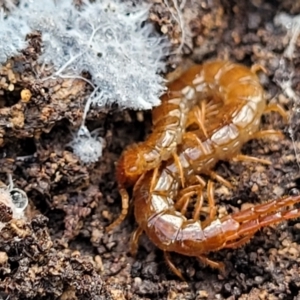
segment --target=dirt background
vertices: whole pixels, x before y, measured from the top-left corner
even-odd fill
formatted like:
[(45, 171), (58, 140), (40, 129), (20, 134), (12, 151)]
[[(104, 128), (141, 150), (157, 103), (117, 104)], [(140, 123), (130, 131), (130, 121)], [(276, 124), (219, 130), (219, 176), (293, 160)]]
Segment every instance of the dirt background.
[[(82, 164), (67, 145), (72, 139), (72, 133), (79, 127), (86, 97), (91, 92), (87, 83), (77, 80), (55, 79), (40, 81), (36, 74), (46, 77), (49, 73), (35, 62), (41, 50), (41, 40), (38, 33), (33, 33), (29, 38), (30, 46), (0, 69), (0, 179), (7, 184), (7, 173), (12, 174), (15, 186), (26, 191), (30, 201), (26, 214), (27, 220), (11, 220), (0, 233), (0, 299), (59, 299), (63, 300), (82, 299), (169, 299), (217, 299), (283, 299), (287, 300), (300, 299), (300, 223), (294, 220), (263, 229), (245, 246), (235, 250), (224, 250), (211, 254), (210, 258), (225, 262), (227, 271), (225, 275), (202, 265), (195, 259), (173, 254), (172, 259), (188, 281), (184, 283), (176, 277), (165, 264), (162, 253), (143, 235), (137, 256), (132, 258), (129, 251), (129, 239), (136, 226), (132, 213), (114, 232), (108, 234), (103, 229), (120, 214), (120, 200), (115, 179), (115, 164), (123, 149), (128, 145), (145, 139), (151, 128), (151, 112), (119, 111), (117, 107), (90, 111), (87, 118), (87, 125), (90, 130), (100, 128), (100, 134), (107, 142), (100, 162), (88, 165)], [(261, 73), (261, 81), (267, 93), (268, 101), (279, 102), (290, 114), (289, 124), (284, 123), (278, 113), (263, 115), (261, 129), (281, 129), (285, 137), (278, 140), (253, 140), (243, 147), (243, 153), (271, 160), (272, 166), (248, 163), (220, 162), (215, 170), (234, 185), (233, 191), (217, 184), (216, 193), (218, 207), (231, 213), (250, 203), (258, 203), (277, 198), (285, 194), (297, 194), (300, 182), (299, 166), (295, 153), (300, 152), (299, 111), (296, 94), (300, 88), (300, 37), (291, 58), (287, 58), (284, 54), (290, 40), (285, 29), (274, 24), (274, 16), (280, 12), (300, 14), (300, 2), (293, 0), (274, 1), (250, 0), (187, 0), (182, 13), (185, 31), (182, 54), (178, 51), (182, 36), (173, 5), (169, 3), (173, 16), (165, 4), (158, 0), (151, 9), (150, 20), (173, 42), (174, 54), (168, 58), (169, 70), (189, 59), (198, 62), (219, 58), (228, 59), (248, 65), (260, 64), (267, 70), (266, 74)], [(20, 96), (21, 92), (28, 89), (31, 94), (30, 99)], [(284, 83), (290, 81), (290, 90)]]

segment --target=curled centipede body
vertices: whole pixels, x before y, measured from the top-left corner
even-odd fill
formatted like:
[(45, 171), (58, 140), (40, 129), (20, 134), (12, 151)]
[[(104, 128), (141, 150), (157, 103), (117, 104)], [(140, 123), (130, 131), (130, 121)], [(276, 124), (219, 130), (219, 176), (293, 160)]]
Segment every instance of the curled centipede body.
[[(186, 87), (186, 93), (194, 94), (198, 99), (194, 102), (211, 97), (212, 106), (207, 105), (206, 115), (194, 108), (186, 113), (192, 117), (186, 122), (185, 127), (189, 126), (194, 122), (198, 123), (198, 129), (182, 133), (182, 142), (177, 145), (176, 153), (166, 161), (141, 175), (134, 186), (133, 198), (135, 217), (139, 227), (133, 239), (133, 249), (136, 245), (138, 237), (144, 231), (152, 242), (166, 253), (170, 251), (180, 253), (189, 256), (195, 256), (213, 267), (223, 268), (222, 264), (211, 261), (205, 256), (208, 252), (241, 245), (252, 237), (257, 230), (265, 226), (284, 220), (300, 216), (300, 211), (296, 209), (282, 211), (280, 210), (300, 201), (300, 196), (287, 197), (264, 204), (258, 205), (250, 209), (224, 217), (220, 219), (216, 218), (212, 184), (208, 183), (208, 199), (210, 210), (209, 216), (205, 222), (200, 222), (199, 217), (203, 202), (203, 184), (198, 174), (206, 174), (216, 178), (215, 174), (212, 169), (218, 161), (244, 157), (239, 154), (240, 150), (244, 143), (251, 139), (264, 137), (270, 134), (279, 134), (274, 131), (258, 131), (261, 117), (263, 113), (272, 110), (285, 114), (278, 106), (266, 106), (264, 91), (260, 84), (255, 72), (241, 65), (223, 61), (218, 61), (195, 66), (184, 74), (184, 81), (188, 83)], [(196, 208), (192, 219), (186, 219), (183, 206), (193, 194), (197, 196)], [(119, 163), (118, 170), (127, 168), (123, 158)], [(119, 180), (120, 189), (124, 191), (122, 184), (127, 178)], [(174, 272), (180, 275), (174, 266), (170, 265)], [(124, 176), (125, 172), (121, 172), (118, 177)], [(126, 197), (123, 191), (121, 197)], [(213, 118), (207, 117), (214, 114)], [(128, 151), (123, 155), (129, 155)]]
[(129, 146), (122, 154), (117, 165), (116, 175), (120, 193), (122, 197), (122, 204), (123, 210), (119, 218), (107, 227), (106, 230), (109, 231), (120, 224), (124, 219), (127, 213), (128, 205), (127, 206), (128, 198), (126, 188), (133, 185), (143, 173), (156, 167), (162, 162), (166, 160), (173, 155), (176, 151), (177, 144), (181, 143), (183, 134), (185, 130), (188, 114), (197, 101), (197, 96), (195, 87), (188, 85), (192, 84), (184, 75), (176, 80), (169, 84), (167, 93), (162, 96), (160, 107), (155, 107), (152, 111), (152, 132), (148, 137), (146, 141)]
[(117, 171), (118, 183), (126, 186), (134, 184), (141, 174), (158, 166), (160, 162), (168, 159), (176, 150), (177, 144), (181, 143), (187, 119), (188, 113), (195, 104), (197, 99), (195, 96), (196, 91), (193, 86), (189, 87), (189, 83), (184, 76), (169, 84), (167, 93), (164, 94), (161, 99), (161, 105), (152, 109), (152, 131), (145, 142), (141, 142), (130, 146), (123, 152), (119, 160)]
[[(243, 66), (224, 61), (219, 61), (200, 65), (195, 65), (169, 86), (168, 92), (162, 97), (162, 105), (153, 109), (152, 115), (153, 129), (146, 141), (128, 147), (122, 154), (117, 165), (116, 177), (120, 187), (133, 186), (141, 174), (156, 167), (176, 152), (177, 145), (181, 143), (183, 135), (188, 124), (195, 120), (207, 137), (204, 126), (203, 121), (195, 109), (195, 104), (208, 97), (221, 99), (222, 107), (221, 117), (214, 118), (208, 121), (214, 123), (215, 131), (211, 137), (217, 144), (223, 142), (234, 148), (246, 142), (252, 134), (258, 128), (261, 114), (265, 111), (266, 103), (263, 90), (255, 73)], [(224, 147), (222, 152), (228, 159), (228, 153), (232, 152), (231, 148), (226, 152)], [(232, 144), (225, 142), (228, 138), (234, 140)], [(227, 124), (229, 119), (233, 122), (226, 127), (222, 124)], [(217, 155), (215, 155), (216, 160), (223, 159)]]

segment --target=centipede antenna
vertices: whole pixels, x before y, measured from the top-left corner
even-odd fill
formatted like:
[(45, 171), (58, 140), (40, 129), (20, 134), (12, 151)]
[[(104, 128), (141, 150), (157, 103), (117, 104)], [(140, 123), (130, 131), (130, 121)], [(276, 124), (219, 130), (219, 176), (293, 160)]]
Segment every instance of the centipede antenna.
[(120, 188), (119, 191), (120, 194), (122, 199), (122, 210), (119, 216), (113, 223), (106, 227), (106, 232), (108, 232), (110, 231), (121, 224), (127, 216), (129, 207), (129, 197), (127, 192), (126, 189), (122, 188)]

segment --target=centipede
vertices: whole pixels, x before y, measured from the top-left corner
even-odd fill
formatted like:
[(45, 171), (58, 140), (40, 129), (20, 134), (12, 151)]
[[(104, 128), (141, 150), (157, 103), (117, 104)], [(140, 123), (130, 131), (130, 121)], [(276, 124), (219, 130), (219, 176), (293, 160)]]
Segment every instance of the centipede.
[[(207, 258), (209, 253), (226, 248), (236, 248), (248, 242), (259, 229), (282, 221), (300, 217), (300, 209), (289, 207), (300, 202), (300, 196), (287, 196), (261, 204), (256, 205), (248, 209), (219, 218), (216, 214), (213, 179), (230, 186), (227, 180), (216, 174), (213, 170), (219, 160), (229, 160), (260, 162), (269, 164), (269, 161), (247, 156), (241, 154), (241, 147), (251, 139), (267, 138), (271, 135), (282, 136), (282, 133), (274, 130), (259, 130), (262, 114), (272, 111), (278, 112), (286, 119), (287, 115), (283, 108), (276, 104), (267, 105), (264, 90), (257, 75), (258, 67), (254, 66), (250, 69), (245, 66), (227, 61), (215, 61), (194, 66), (181, 76), (180, 83), (169, 87), (171, 97), (162, 99), (167, 102), (164, 109), (172, 102), (171, 98), (181, 95), (185, 108), (177, 120), (178, 130), (172, 129), (173, 134), (178, 133), (180, 137), (171, 139), (176, 145), (163, 150), (162, 143), (155, 153), (159, 156), (153, 164), (137, 166), (134, 172), (141, 167), (142, 172), (133, 179), (130, 173), (132, 166), (126, 162), (134, 162), (141, 153), (133, 153), (132, 147), (124, 151), (117, 166), (117, 179), (123, 204), (122, 215), (119, 219), (124, 219), (128, 206), (128, 195), (126, 190), (131, 184), (133, 188), (132, 200), (134, 207), (134, 213), (138, 228), (132, 236), (132, 252), (136, 252), (139, 236), (144, 232), (153, 243), (165, 253), (166, 260), (172, 270), (183, 280), (181, 272), (170, 262), (169, 253), (173, 252), (197, 258), (205, 264), (224, 271), (224, 264)], [(202, 222), (199, 217), (204, 203), (203, 191), (207, 189), (209, 211), (207, 219)], [(197, 198), (192, 218), (186, 218), (186, 207), (192, 197)], [(151, 142), (145, 141), (142, 147), (146, 152), (141, 151), (142, 156), (152, 147), (156, 133), (153, 129)], [(168, 125), (166, 110), (161, 110), (162, 120)], [(158, 138), (163, 137), (162, 128), (156, 124)], [(202, 175), (211, 177), (207, 183), (203, 180)], [(159, 107), (153, 115), (159, 120)], [(160, 157), (159, 152), (166, 154)], [(189, 105), (185, 104), (189, 98)]]

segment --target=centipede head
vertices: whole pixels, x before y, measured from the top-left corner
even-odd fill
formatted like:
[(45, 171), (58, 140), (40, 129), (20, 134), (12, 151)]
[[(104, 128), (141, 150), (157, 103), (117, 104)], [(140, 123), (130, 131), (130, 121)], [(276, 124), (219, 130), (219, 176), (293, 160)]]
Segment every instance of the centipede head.
[(116, 176), (119, 186), (128, 187), (134, 185), (142, 173), (146, 172), (145, 163), (143, 157), (143, 153), (137, 145), (134, 145), (124, 151), (119, 160), (117, 164), (116, 171)]

